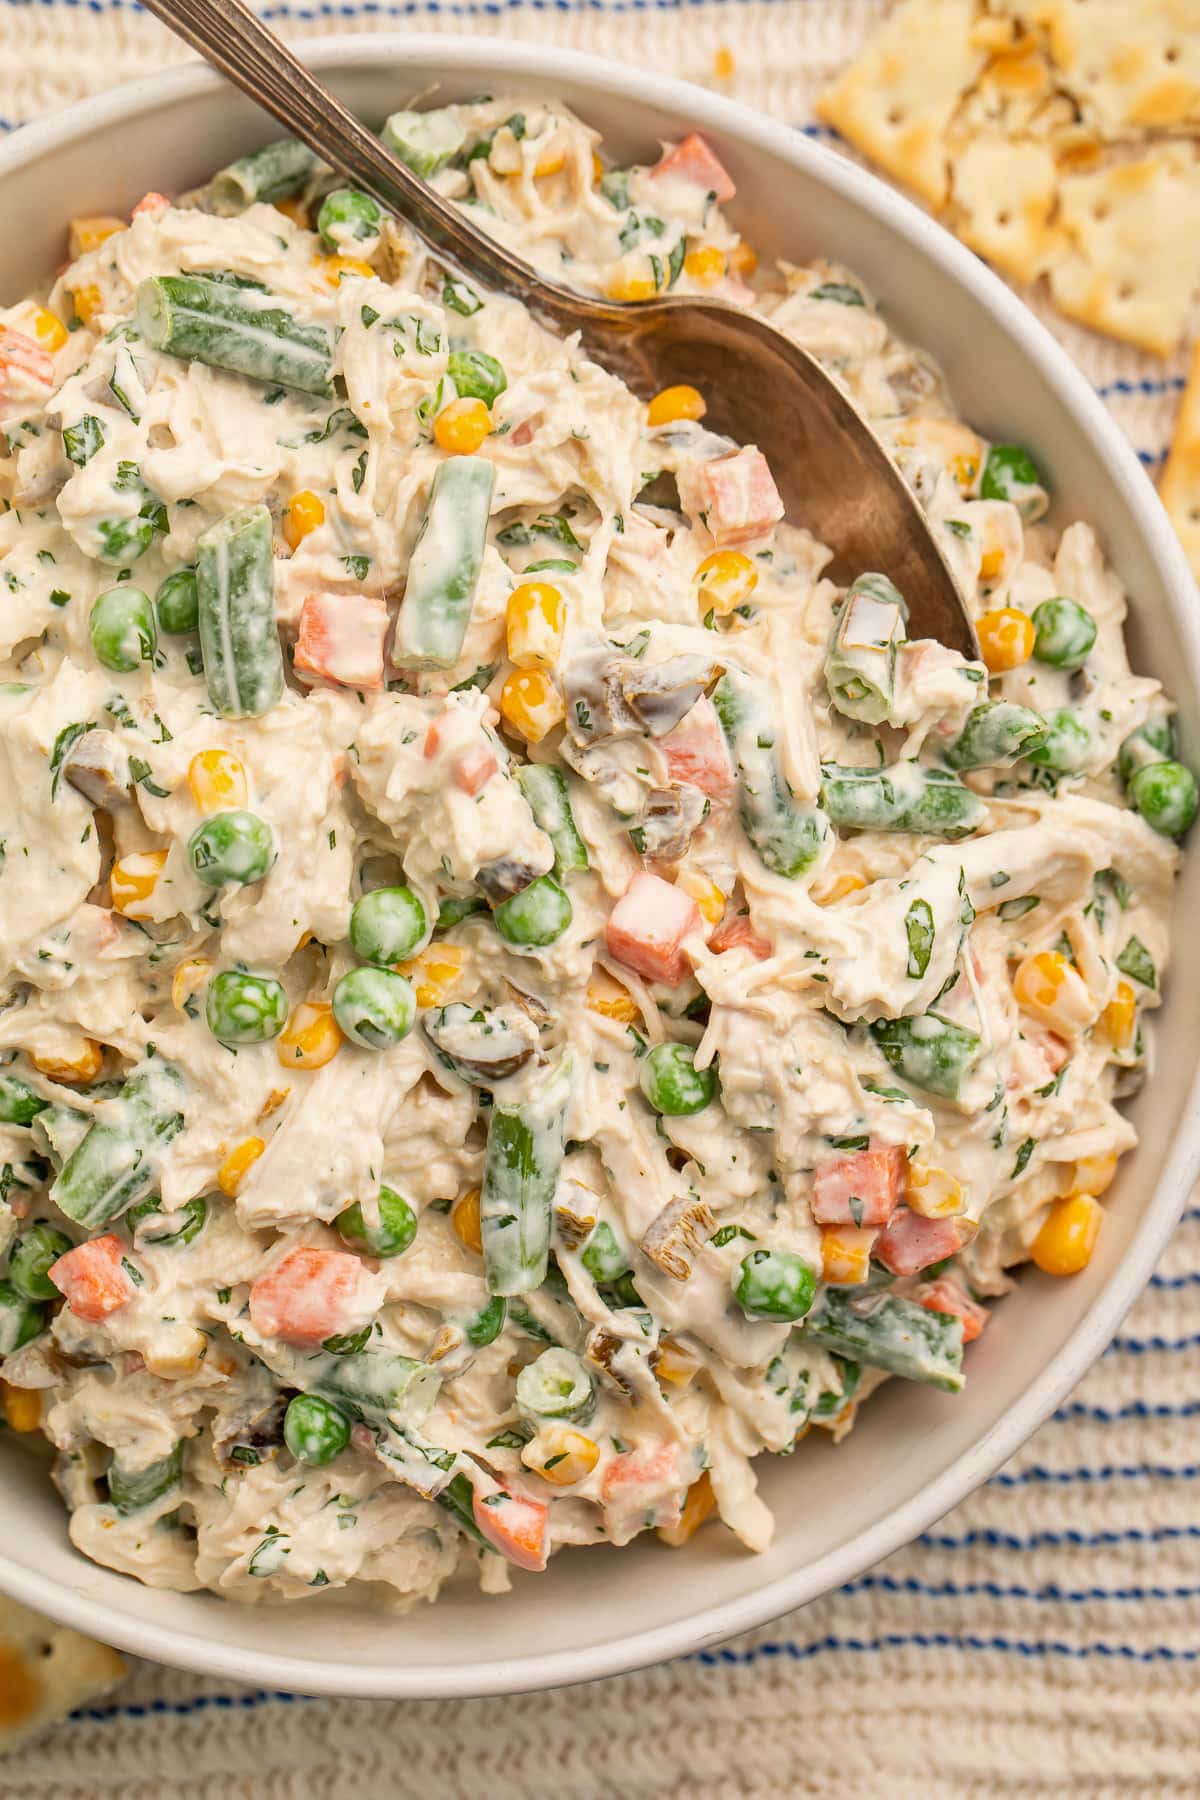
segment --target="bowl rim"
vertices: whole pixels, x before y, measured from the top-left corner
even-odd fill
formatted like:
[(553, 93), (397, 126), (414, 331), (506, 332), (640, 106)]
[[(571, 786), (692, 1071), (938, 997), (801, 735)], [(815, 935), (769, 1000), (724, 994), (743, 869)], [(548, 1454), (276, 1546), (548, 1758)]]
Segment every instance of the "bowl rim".
[[(696, 1652), (756, 1628), (840, 1586), (915, 1538), (993, 1474), (1047, 1418), (1105, 1348), (1153, 1270), (1200, 1172), (1200, 1074), (1196, 1075), (1154, 1195), (1140, 1217), (1122, 1262), (1098, 1295), (1082, 1323), (1000, 1420), (929, 1483), (872, 1527), (780, 1579), (672, 1622), (574, 1650), (436, 1669), (351, 1665), (220, 1644), (184, 1629), (136, 1620), (127, 1610), (63, 1586), (0, 1549), (0, 1591), (65, 1624), (143, 1657), (205, 1675), (227, 1677), (281, 1693), (370, 1698), (461, 1698), (534, 1691), (617, 1675)], [(395, 31), (304, 40), (296, 47), (315, 69), (333, 71), (432, 59), (451, 73), (475, 68), (486, 52), (491, 80), (556, 79), (690, 117), (699, 127), (736, 136), (742, 143), (793, 163), (823, 186), (913, 242), (947, 281), (965, 289), (1019, 344), (1057, 404), (1085, 434), (1099, 441), (1164, 591), (1193, 670), (1200, 673), (1200, 609), (1181, 545), (1136, 454), (1086, 378), (1046, 328), (1000, 278), (927, 214), (879, 178), (790, 126), (687, 82), (583, 52), (489, 38)], [(193, 61), (111, 88), (15, 131), (0, 144), (0, 177), (113, 124), (225, 85), (205, 64)]]

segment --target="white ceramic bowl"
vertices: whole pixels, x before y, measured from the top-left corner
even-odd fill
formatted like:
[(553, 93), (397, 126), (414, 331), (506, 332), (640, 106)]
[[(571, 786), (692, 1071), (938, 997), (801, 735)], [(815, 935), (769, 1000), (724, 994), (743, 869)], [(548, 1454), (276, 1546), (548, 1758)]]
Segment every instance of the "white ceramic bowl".
[[(870, 1403), (860, 1427), (840, 1449), (810, 1439), (792, 1459), (762, 1457), (758, 1474), (779, 1523), (774, 1548), (755, 1559), (724, 1533), (703, 1533), (683, 1552), (648, 1543), (558, 1556), (544, 1577), (518, 1576), (510, 1599), (486, 1600), (462, 1587), (404, 1619), (352, 1608), (331, 1594), (300, 1607), (243, 1609), (209, 1597), (150, 1591), (75, 1554), (43, 1465), (0, 1444), (0, 1588), (52, 1616), (145, 1657), (294, 1692), (430, 1697), (500, 1693), (593, 1679), (710, 1645), (840, 1585), (919, 1533), (995, 1470), (1054, 1408), (1103, 1348), (1153, 1267), (1196, 1174), (1200, 1139), (1193, 1079), (1200, 1039), (1200, 936), (1182, 926), (1200, 910), (1200, 855), (1184, 871), (1156, 1072), (1132, 1110), (1142, 1141), (1111, 1193), (1097, 1255), (1086, 1273), (1065, 1284), (1028, 1271), (969, 1358), (969, 1387), (956, 1399), (895, 1382)], [(1181, 707), (1193, 760), (1200, 745), (1200, 642), (1196, 588), (1147, 478), (1105, 409), (1041, 326), (976, 259), (893, 191), (788, 129), (696, 88), (577, 55), (522, 46), (393, 35), (312, 44), (312, 60), (353, 108), (374, 123), (419, 92), (447, 101), (514, 89), (560, 97), (601, 130), (618, 160), (652, 160), (657, 142), (698, 126), (712, 137), (739, 187), (733, 214), (762, 254), (835, 257), (863, 275), (898, 329), (939, 356), (964, 414), (988, 435), (1028, 442), (1050, 474), (1060, 522), (1084, 517), (1096, 527), (1133, 600), (1133, 662), (1161, 677)], [(243, 99), (198, 67), (125, 86), (24, 131), (0, 146), (0, 301), (12, 303), (60, 262), (69, 214), (127, 211), (149, 187), (177, 193), (276, 133)]]

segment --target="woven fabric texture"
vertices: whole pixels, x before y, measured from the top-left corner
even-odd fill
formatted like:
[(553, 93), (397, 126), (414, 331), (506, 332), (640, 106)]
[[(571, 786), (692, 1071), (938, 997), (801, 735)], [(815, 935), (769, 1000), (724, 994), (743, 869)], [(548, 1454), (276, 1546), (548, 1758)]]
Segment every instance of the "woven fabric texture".
[[(976, 1796), (1194, 1796), (1200, 1789), (1200, 1205), (1187, 1215), (1151, 1284), (1114, 1344), (1066, 1405), (999, 1475), (919, 1541), (839, 1592), (727, 1646), (645, 1673), (542, 1696), (460, 1703), (379, 1703), (300, 1699), (139, 1665), (114, 1701), (76, 1715), (0, 1765), (3, 1800), (156, 1800), (185, 1793), (193, 1800), (477, 1796), (500, 1800), (800, 1795), (972, 1800)], [(619, 57), (712, 85), (824, 139), (833, 135), (812, 122), (814, 96), (886, 9), (887, 0), (351, 0), (272, 3), (263, 11), (287, 37), (411, 28), (530, 39)], [(0, 0), (0, 126), (10, 129), (88, 93), (183, 59), (187, 53), (130, 0)], [(1183, 355), (1167, 365), (1074, 328), (1037, 303), (1036, 309), (1100, 391), (1152, 473), (1162, 462), (1183, 377)], [(717, 50), (734, 52), (734, 74), (716, 83)]]

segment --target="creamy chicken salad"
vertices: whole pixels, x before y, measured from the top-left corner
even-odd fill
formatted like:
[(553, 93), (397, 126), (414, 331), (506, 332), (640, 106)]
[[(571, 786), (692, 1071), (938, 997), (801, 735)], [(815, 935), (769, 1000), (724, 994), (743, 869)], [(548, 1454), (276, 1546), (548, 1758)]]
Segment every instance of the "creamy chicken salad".
[(1169, 891), (1197, 798), (1160, 685), (1129, 670), (1124, 595), (1088, 526), (1047, 527), (1048, 485), (1027, 448), (986, 442), (956, 417), (936, 366), (894, 336), (853, 273), (823, 262), (764, 271), (725, 213), (735, 186), (707, 144), (689, 136), (648, 167), (608, 168), (592, 131), (562, 108), (516, 97), (393, 116), (384, 136), (410, 165), (541, 270), (625, 301), (690, 289), (757, 309), (822, 360), (880, 432), (940, 533), (977, 623), (981, 662), (908, 635), (908, 605), (883, 569), (835, 586), (820, 542), (788, 526), (764, 455), (705, 429), (705, 395), (684, 386), (641, 400), (511, 300), (474, 289), (291, 142), (247, 156), (190, 197), (145, 196), (131, 219), (80, 218), (53, 291), (0, 312), (0, 674), (0, 960), (0, 1389), (10, 1430), (44, 1433), (79, 1549), (150, 1584), (256, 1601), (351, 1585), (409, 1605), (464, 1569), (494, 1592), (565, 1544), (626, 1543), (645, 1530), (679, 1546), (713, 1513), (753, 1550), (772, 1537), (752, 1459), (791, 1451), (814, 1425), (839, 1437), (889, 1374), (952, 1392), (1014, 1264), (1068, 1276), (1088, 1263), (1118, 1159), (1136, 1137), (1117, 1104), (1145, 1078), (1166, 957)]

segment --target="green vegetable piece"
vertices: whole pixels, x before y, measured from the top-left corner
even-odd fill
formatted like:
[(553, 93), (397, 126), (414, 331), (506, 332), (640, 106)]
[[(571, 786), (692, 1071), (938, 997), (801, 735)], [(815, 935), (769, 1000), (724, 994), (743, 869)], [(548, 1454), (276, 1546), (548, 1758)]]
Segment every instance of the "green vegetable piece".
[(280, 385), (324, 397), (332, 396), (332, 342), (324, 327), (299, 322), (277, 295), (208, 276), (180, 275), (152, 277), (139, 283), (136, 298), (136, 326), (152, 348), (191, 361), (196, 361), (273, 385)]
[(89, 617), (89, 634), (98, 661), (109, 670), (125, 673), (136, 671), (143, 663), (153, 663), (157, 647), (157, 632), (153, 608), (147, 595), (135, 586), (122, 584), (102, 592), (93, 603)]
[(0, 1357), (11, 1354), (39, 1335), (45, 1324), (44, 1309), (19, 1291), (11, 1281), (0, 1279)]
[(612, 1284), (631, 1272), (628, 1258), (619, 1244), (610, 1226), (604, 1221), (599, 1221), (595, 1227), (581, 1255), (582, 1265), (598, 1285)]
[(28, 1301), (46, 1301), (60, 1298), (60, 1291), (46, 1275), (50, 1265), (73, 1248), (72, 1240), (62, 1232), (43, 1222), (32, 1224), (20, 1237), (10, 1253), (9, 1276), (12, 1286)]
[(894, 704), (897, 648), (904, 641), (907, 606), (902, 596), (886, 576), (866, 573), (851, 586), (835, 626), (825, 659), (825, 673), (832, 703), (842, 715), (876, 725), (886, 720)]
[(87, 1133), (72, 1150), (50, 1190), (50, 1198), (65, 1216), (88, 1230), (102, 1228), (157, 1187), (162, 1151), (183, 1127), (184, 1081), (175, 1067), (157, 1056), (145, 1060), (131, 1073), (119, 1095), (99, 1103)]
[(923, 1090), (951, 1100), (959, 1098), (963, 1083), (980, 1051), (981, 1040), (978, 1034), (932, 1011), (924, 1015), (877, 1021), (870, 1026), (871, 1034), (889, 1065), (905, 1079)]
[(375, 889), (364, 895), (355, 904), (350, 915), (349, 938), (355, 954), (365, 961), (384, 967), (390, 967), (411, 957), (427, 943), (431, 934), (429, 923), (423, 904), (410, 887), (399, 885)]
[(326, 196), (321, 205), (318, 216), (318, 231), (325, 245), (331, 252), (344, 251), (379, 239), (384, 214), (378, 204), (369, 194), (354, 189), (337, 189)]
[(572, 922), (573, 910), (567, 894), (552, 876), (540, 876), (518, 893), (497, 905), (493, 912), (493, 921), (500, 936), (511, 945), (518, 948), (535, 948), (548, 946), (562, 936)]
[(1071, 709), (1058, 709), (1046, 719), (1046, 737), (1044, 742), (1029, 753), (1029, 761), (1039, 767), (1044, 767), (1059, 775), (1073, 776), (1084, 772), (1092, 749), (1092, 734), (1086, 722)]
[(944, 753), (946, 762), (954, 771), (1005, 766), (1031, 754), (1044, 744), (1048, 735), (1045, 719), (1032, 710), (1009, 700), (985, 701), (971, 711), (960, 734)]
[(1049, 507), (1049, 496), (1037, 466), (1027, 450), (1020, 446), (997, 444), (990, 448), (985, 461), (980, 490), (982, 499), (1008, 501), (1016, 505), (1024, 522), (1031, 523), (1043, 516)]
[(296, 1460), (310, 1466), (323, 1467), (332, 1462), (348, 1445), (350, 1434), (350, 1420), (336, 1404), (318, 1394), (297, 1394), (289, 1401), (284, 1419), (284, 1438), (288, 1449)]
[(483, 301), (466, 283), (447, 274), (444, 279), (441, 296), (443, 307), (456, 313), (463, 317), (471, 317), (483, 307)]
[(483, 561), (495, 475), (494, 464), (479, 456), (452, 456), (440, 464), (435, 473), (427, 507), (409, 566), (405, 594), (397, 622), (392, 653), (394, 666), (405, 669), (450, 669), (461, 655)]
[(1198, 804), (1197, 781), (1191, 770), (1179, 762), (1170, 760), (1150, 764), (1136, 771), (1128, 784), (1128, 797), (1135, 808), (1153, 829), (1164, 836), (1178, 837), (1188, 830), (1196, 816)]
[(641, 1062), (639, 1076), (642, 1091), (651, 1106), (659, 1113), (668, 1116), (686, 1116), (698, 1113), (710, 1104), (716, 1092), (717, 1078), (715, 1068), (696, 1069), (693, 1048), (685, 1044), (668, 1042), (655, 1046)]
[(1174, 716), (1164, 713), (1151, 716), (1139, 727), (1125, 738), (1118, 753), (1118, 772), (1123, 783), (1128, 784), (1140, 769), (1153, 763), (1177, 759), (1177, 734)]
[(912, 979), (918, 979), (926, 973), (934, 945), (936, 934), (932, 909), (927, 901), (920, 898), (911, 904), (905, 917), (905, 927), (908, 946), (907, 975)]
[(830, 282), (821, 284), (809, 291), (807, 299), (834, 303), (861, 308), (865, 306), (864, 296), (858, 287), (845, 283)]
[(418, 1223), (417, 1215), (409, 1201), (388, 1186), (381, 1185), (378, 1196), (378, 1224), (367, 1225), (361, 1204), (357, 1201), (339, 1215), (335, 1226), (343, 1239), (353, 1247), (366, 1254), (385, 1259), (400, 1255), (410, 1247), (416, 1236)]
[(490, 409), (507, 387), (507, 378), (503, 365), (494, 357), (480, 350), (451, 351), (448, 360), (448, 372), (460, 397), (479, 397)]
[(411, 1031), (416, 1015), (416, 1002), (411, 985), (405, 978), (391, 971), (371, 966), (353, 970), (341, 978), (334, 990), (332, 1004), (335, 1019), (343, 1033), (355, 1043), (369, 1049), (386, 1049), (400, 1042)]
[(1119, 971), (1152, 991), (1157, 988), (1157, 973), (1154, 961), (1146, 947), (1136, 935), (1131, 935), (1117, 958), (1116, 965)]
[(775, 731), (755, 684), (739, 673), (729, 669), (715, 686), (712, 696), (738, 775), (739, 817), (743, 829), (766, 867), (787, 879), (797, 879), (814, 864), (828, 835), (828, 822), (819, 810), (798, 806), (788, 788), (775, 749)]
[(427, 1414), (441, 1381), (433, 1366), (396, 1352), (373, 1347), (351, 1354), (330, 1357), (319, 1366), (315, 1385), (323, 1394), (369, 1420), (379, 1422), (391, 1419), (416, 1424)]
[(272, 709), (283, 693), (283, 661), (276, 627), (271, 517), (261, 504), (227, 516), (202, 534), (197, 544), (198, 619), (206, 682), (213, 706), (222, 717), (258, 716)]
[(282, 984), (274, 978), (255, 975), (242, 970), (226, 970), (217, 975), (209, 985), (206, 998), (206, 1021), (211, 1032), (221, 1043), (234, 1048), (272, 1041), (282, 1031), (287, 1019), (287, 997)]
[(1097, 629), (1093, 615), (1072, 598), (1061, 596), (1042, 601), (1031, 614), (1036, 634), (1033, 654), (1036, 659), (1061, 671), (1074, 672), (1083, 666), (1096, 641)]
[(244, 885), (263, 879), (275, 860), (276, 852), (273, 833), (265, 821), (245, 810), (237, 809), (210, 815), (193, 833), (188, 843), (188, 856), (193, 871), (206, 886), (217, 888), (232, 885)]
[(216, 209), (223, 212), (239, 212), (255, 202), (270, 202), (291, 196), (304, 186), (316, 168), (317, 160), (310, 148), (293, 138), (286, 138), (267, 145), (232, 163), (217, 173), (209, 182), (209, 195)]
[(447, 109), (429, 112), (398, 111), (386, 120), (381, 135), (388, 147), (417, 175), (429, 179), (447, 165), (465, 147), (466, 131)]
[(549, 838), (554, 850), (554, 873), (560, 880), (570, 872), (588, 870), (589, 860), (586, 846), (578, 830), (570, 804), (567, 780), (562, 770), (550, 763), (530, 763), (519, 767), (516, 772), (518, 781), (532, 812), (536, 824)]
[(551, 1224), (551, 1208), (563, 1157), (565, 1112), (570, 1088), (569, 1059), (565, 1059), (554, 1068), (527, 1101), (507, 1105), (496, 1100), (491, 1109), (480, 1203), (481, 1227), (485, 1270), (491, 1292), (506, 1297), (530, 1292), (541, 1285), (547, 1274)]
[(839, 1356), (834, 1356), (842, 1376), (842, 1388), (838, 1394), (828, 1389), (819, 1396), (813, 1408), (813, 1418), (829, 1418), (838, 1416), (852, 1401), (862, 1380), (862, 1367), (858, 1362)]
[(912, 762), (876, 768), (822, 764), (822, 802), (832, 822), (841, 829), (920, 833), (953, 841), (970, 834), (982, 823), (985, 811), (982, 801), (947, 771)]
[(477, 896), (458, 897), (452, 896), (441, 899), (439, 905), (438, 917), (434, 928), (436, 933), (442, 934), (448, 932), (468, 917), (488, 910), (485, 900)]
[(183, 1444), (181, 1440), (167, 1456), (152, 1462), (139, 1470), (122, 1466), (115, 1456), (107, 1473), (109, 1500), (119, 1515), (126, 1516), (142, 1510), (180, 1486), (182, 1475)]
[(154, 1247), (183, 1246), (193, 1242), (207, 1223), (208, 1203), (204, 1196), (194, 1196), (172, 1212), (164, 1212), (159, 1195), (153, 1195), (131, 1208), (125, 1216), (130, 1227), (138, 1236)]
[(592, 1415), (595, 1403), (595, 1383), (580, 1357), (565, 1349), (552, 1346), (519, 1372), (516, 1382), (515, 1394), (518, 1410), (534, 1424), (544, 1420), (568, 1420), (583, 1424)]
[(790, 1251), (761, 1248), (750, 1251), (742, 1260), (733, 1281), (734, 1296), (748, 1316), (795, 1321), (805, 1317), (812, 1307), (816, 1291), (816, 1273), (801, 1257)]
[(505, 1325), (507, 1312), (507, 1301), (499, 1295), (492, 1297), (488, 1303), (476, 1316), (466, 1330), (467, 1339), (475, 1348), (481, 1348), (493, 1342), (499, 1336)]
[(26, 1083), (18, 1077), (0, 1073), (0, 1123), (25, 1126), (31, 1124), (34, 1118), (51, 1103), (40, 1096)]
[(877, 1290), (865, 1292), (824, 1288), (820, 1303), (805, 1326), (804, 1338), (859, 1363), (955, 1393), (962, 1389), (962, 1321), (956, 1315), (930, 1312), (915, 1302)]
[(184, 635), (198, 630), (199, 599), (195, 567), (187, 567), (171, 572), (158, 587), (155, 603), (159, 629), (166, 635)]
[(106, 437), (102, 424), (94, 415), (86, 414), (76, 425), (63, 428), (62, 434), (64, 451), (68, 459), (77, 467), (81, 468), (103, 447)]

